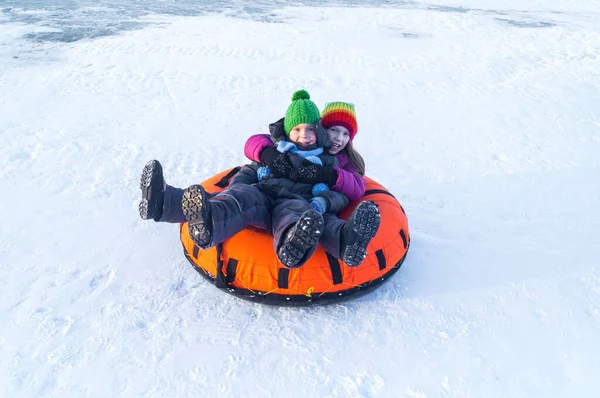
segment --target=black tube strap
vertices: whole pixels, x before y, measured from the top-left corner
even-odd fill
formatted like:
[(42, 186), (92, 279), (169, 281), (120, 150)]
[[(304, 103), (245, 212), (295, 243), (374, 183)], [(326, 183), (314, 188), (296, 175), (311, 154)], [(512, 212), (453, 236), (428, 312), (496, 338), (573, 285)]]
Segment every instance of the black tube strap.
[(226, 268), (227, 273), (226, 280), (227, 283), (232, 283), (235, 279), (236, 271), (238, 262), (239, 261), (233, 258), (229, 258)]
[(385, 194), (391, 196), (395, 199), (396, 199), (394, 195), (389, 192), (390, 191), (379, 189), (371, 189), (373, 190), (368, 190), (364, 193), (363, 197), (366, 196), (373, 194)]
[(373, 194), (383, 194), (388, 195), (394, 198), (398, 203), (402, 212), (406, 215), (406, 213), (403, 207), (399, 202), (395, 196), (388, 191), (386, 190), (377, 189), (373, 189), (371, 190), (367, 190), (363, 196), (364, 197)]
[(403, 229), (401, 229), (399, 233), (403, 241), (404, 248), (406, 249), (408, 243), (406, 235)]
[(229, 171), (221, 180), (214, 184), (216, 186), (220, 188), (224, 188), (228, 186), (229, 185), (229, 181), (241, 168), (242, 167), (238, 166)]
[(386, 268), (386, 259), (382, 250), (380, 249), (375, 252), (378, 261), (379, 269), (380, 270), (382, 270)]
[(198, 246), (194, 245), (193, 249), (193, 253), (192, 253), (194, 258), (197, 260), (198, 258), (199, 250)]
[(227, 282), (226, 280), (222, 269), (223, 265), (223, 261), (221, 259), (222, 249), (222, 245), (221, 243), (216, 246), (216, 255), (217, 259), (216, 263), (216, 267), (215, 284), (217, 288), (226, 288), (227, 286)]
[(289, 275), (289, 271), (291, 271), (287, 268), (280, 268), (278, 271), (278, 288), (282, 288), (287, 289), (289, 285), (289, 280), (288, 282)]
[(343, 280), (341, 271), (341, 267), (338, 259), (334, 257), (328, 253), (326, 253), (326, 254), (332, 275), (332, 281), (334, 285), (342, 283)]

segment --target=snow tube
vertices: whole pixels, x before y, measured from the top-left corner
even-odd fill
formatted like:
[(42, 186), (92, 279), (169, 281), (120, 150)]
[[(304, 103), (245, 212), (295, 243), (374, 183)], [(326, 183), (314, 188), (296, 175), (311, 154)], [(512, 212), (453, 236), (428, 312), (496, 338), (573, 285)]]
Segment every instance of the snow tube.
[[(180, 237), (186, 257), (200, 274), (215, 284), (218, 288), (241, 298), (265, 304), (292, 306), (317, 305), (328, 304), (367, 293), (391, 277), (401, 266), (406, 256), (410, 243), (407, 217), (402, 207), (393, 195), (382, 186), (369, 178), (365, 177), (367, 182), (365, 195), (359, 201), (350, 203), (340, 214), (340, 218), (347, 219), (359, 202), (363, 200), (373, 201), (378, 207), (381, 215), (381, 222), (379, 230), (368, 246), (366, 259), (360, 266), (352, 268), (327, 253), (320, 245), (309, 261), (299, 268), (289, 269), (280, 264), (274, 251), (271, 232), (248, 227), (224, 242), (207, 250), (202, 250), (196, 246), (189, 235), (187, 223), (181, 224)], [(230, 180), (241, 168), (236, 167), (213, 176), (201, 184), (209, 193), (217, 193), (226, 188)]]

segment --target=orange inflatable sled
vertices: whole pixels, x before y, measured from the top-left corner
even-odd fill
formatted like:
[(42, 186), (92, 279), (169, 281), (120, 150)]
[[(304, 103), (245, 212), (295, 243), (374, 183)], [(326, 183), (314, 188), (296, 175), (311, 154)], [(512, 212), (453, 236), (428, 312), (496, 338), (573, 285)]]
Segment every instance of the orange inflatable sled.
[[(407, 217), (402, 207), (393, 195), (379, 184), (365, 176), (367, 182), (365, 195), (359, 201), (350, 203), (339, 216), (346, 220), (361, 200), (370, 200), (378, 206), (381, 216), (380, 228), (368, 246), (366, 259), (360, 266), (352, 268), (327, 253), (319, 246), (311, 258), (301, 268), (289, 269), (280, 264), (273, 247), (273, 239), (270, 232), (248, 227), (224, 242), (207, 250), (199, 249), (189, 236), (187, 222), (180, 226), (180, 237), (186, 257), (199, 273), (214, 283), (218, 288), (241, 298), (265, 304), (295, 306), (328, 304), (367, 293), (391, 277), (401, 266), (406, 256), (410, 243)], [(217, 193), (226, 188), (231, 178), (239, 171), (240, 166), (220, 173), (201, 183), (208, 193)]]

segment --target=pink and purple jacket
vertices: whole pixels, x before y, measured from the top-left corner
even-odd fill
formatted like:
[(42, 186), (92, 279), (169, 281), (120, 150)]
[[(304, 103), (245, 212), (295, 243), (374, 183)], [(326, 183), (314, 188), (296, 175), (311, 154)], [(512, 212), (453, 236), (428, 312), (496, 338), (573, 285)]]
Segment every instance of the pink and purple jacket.
[[(364, 196), (366, 183), (365, 179), (355, 170), (345, 153), (340, 153), (335, 156), (340, 167), (334, 167), (338, 176), (336, 183), (330, 188), (343, 194), (351, 201), (355, 201)], [(246, 142), (244, 149), (244, 153), (246, 157), (253, 161), (260, 162), (260, 154), (265, 147), (276, 147), (271, 140), (269, 134), (257, 134), (250, 137)]]

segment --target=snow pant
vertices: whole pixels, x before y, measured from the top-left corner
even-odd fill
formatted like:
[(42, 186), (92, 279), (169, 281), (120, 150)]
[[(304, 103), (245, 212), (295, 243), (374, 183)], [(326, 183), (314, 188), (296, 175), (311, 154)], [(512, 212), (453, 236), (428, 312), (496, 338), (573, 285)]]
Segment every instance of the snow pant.
[[(312, 209), (308, 201), (300, 198), (286, 196), (282, 197), (274, 197), (265, 193), (254, 185), (240, 184), (231, 184), (229, 188), (211, 197), (208, 202), (212, 219), (212, 237), (211, 246), (221, 243), (235, 235), (247, 226), (251, 226), (272, 232), (274, 248), (276, 252), (282, 242), (284, 233), (299, 220), (301, 215), (306, 211)], [(184, 190), (167, 185), (164, 199), (163, 214), (159, 222), (182, 223), (187, 221), (183, 213), (181, 203)], [(308, 259), (314, 252), (314, 248), (304, 258)]]
[(346, 222), (330, 212), (323, 214), (324, 224), (324, 228), (322, 236), (319, 242), (326, 252), (336, 258), (342, 260), (341, 250), (342, 251), (341, 243), (342, 229), (345, 226)]
[[(254, 185), (238, 184), (233, 184), (228, 189), (217, 194), (209, 199), (212, 218), (212, 246), (221, 243), (238, 233), (247, 226), (251, 226), (272, 232), (275, 252), (282, 243), (283, 236), (289, 227), (296, 223), (302, 214), (312, 208), (307, 200), (287, 197), (273, 197), (263, 192)], [(324, 221), (324, 231), (319, 242), (327, 253), (341, 260), (341, 232), (345, 222), (332, 213), (325, 213), (323, 217)], [(164, 199), (163, 214), (159, 222), (176, 223), (183, 223), (187, 221), (183, 213), (181, 203), (184, 190), (167, 185)], [(304, 257), (306, 261), (314, 253), (314, 249)]]
[(179, 188), (173, 187), (167, 184), (165, 191), (164, 197), (163, 212), (162, 216), (158, 222), (177, 223), (183, 223), (187, 221), (183, 213), (182, 206), (182, 201), (184, 190)]
[[(255, 185), (239, 184), (233, 184), (228, 189), (217, 194), (209, 200), (213, 223), (212, 228), (212, 244), (218, 244), (233, 236), (246, 227), (250, 226), (271, 231), (273, 236), (273, 244), (276, 253), (282, 242), (285, 232), (298, 221), (304, 212), (311, 209), (310, 204), (304, 199), (292, 197), (274, 197), (264, 192)], [(310, 257), (315, 249), (306, 255), (306, 259)]]

